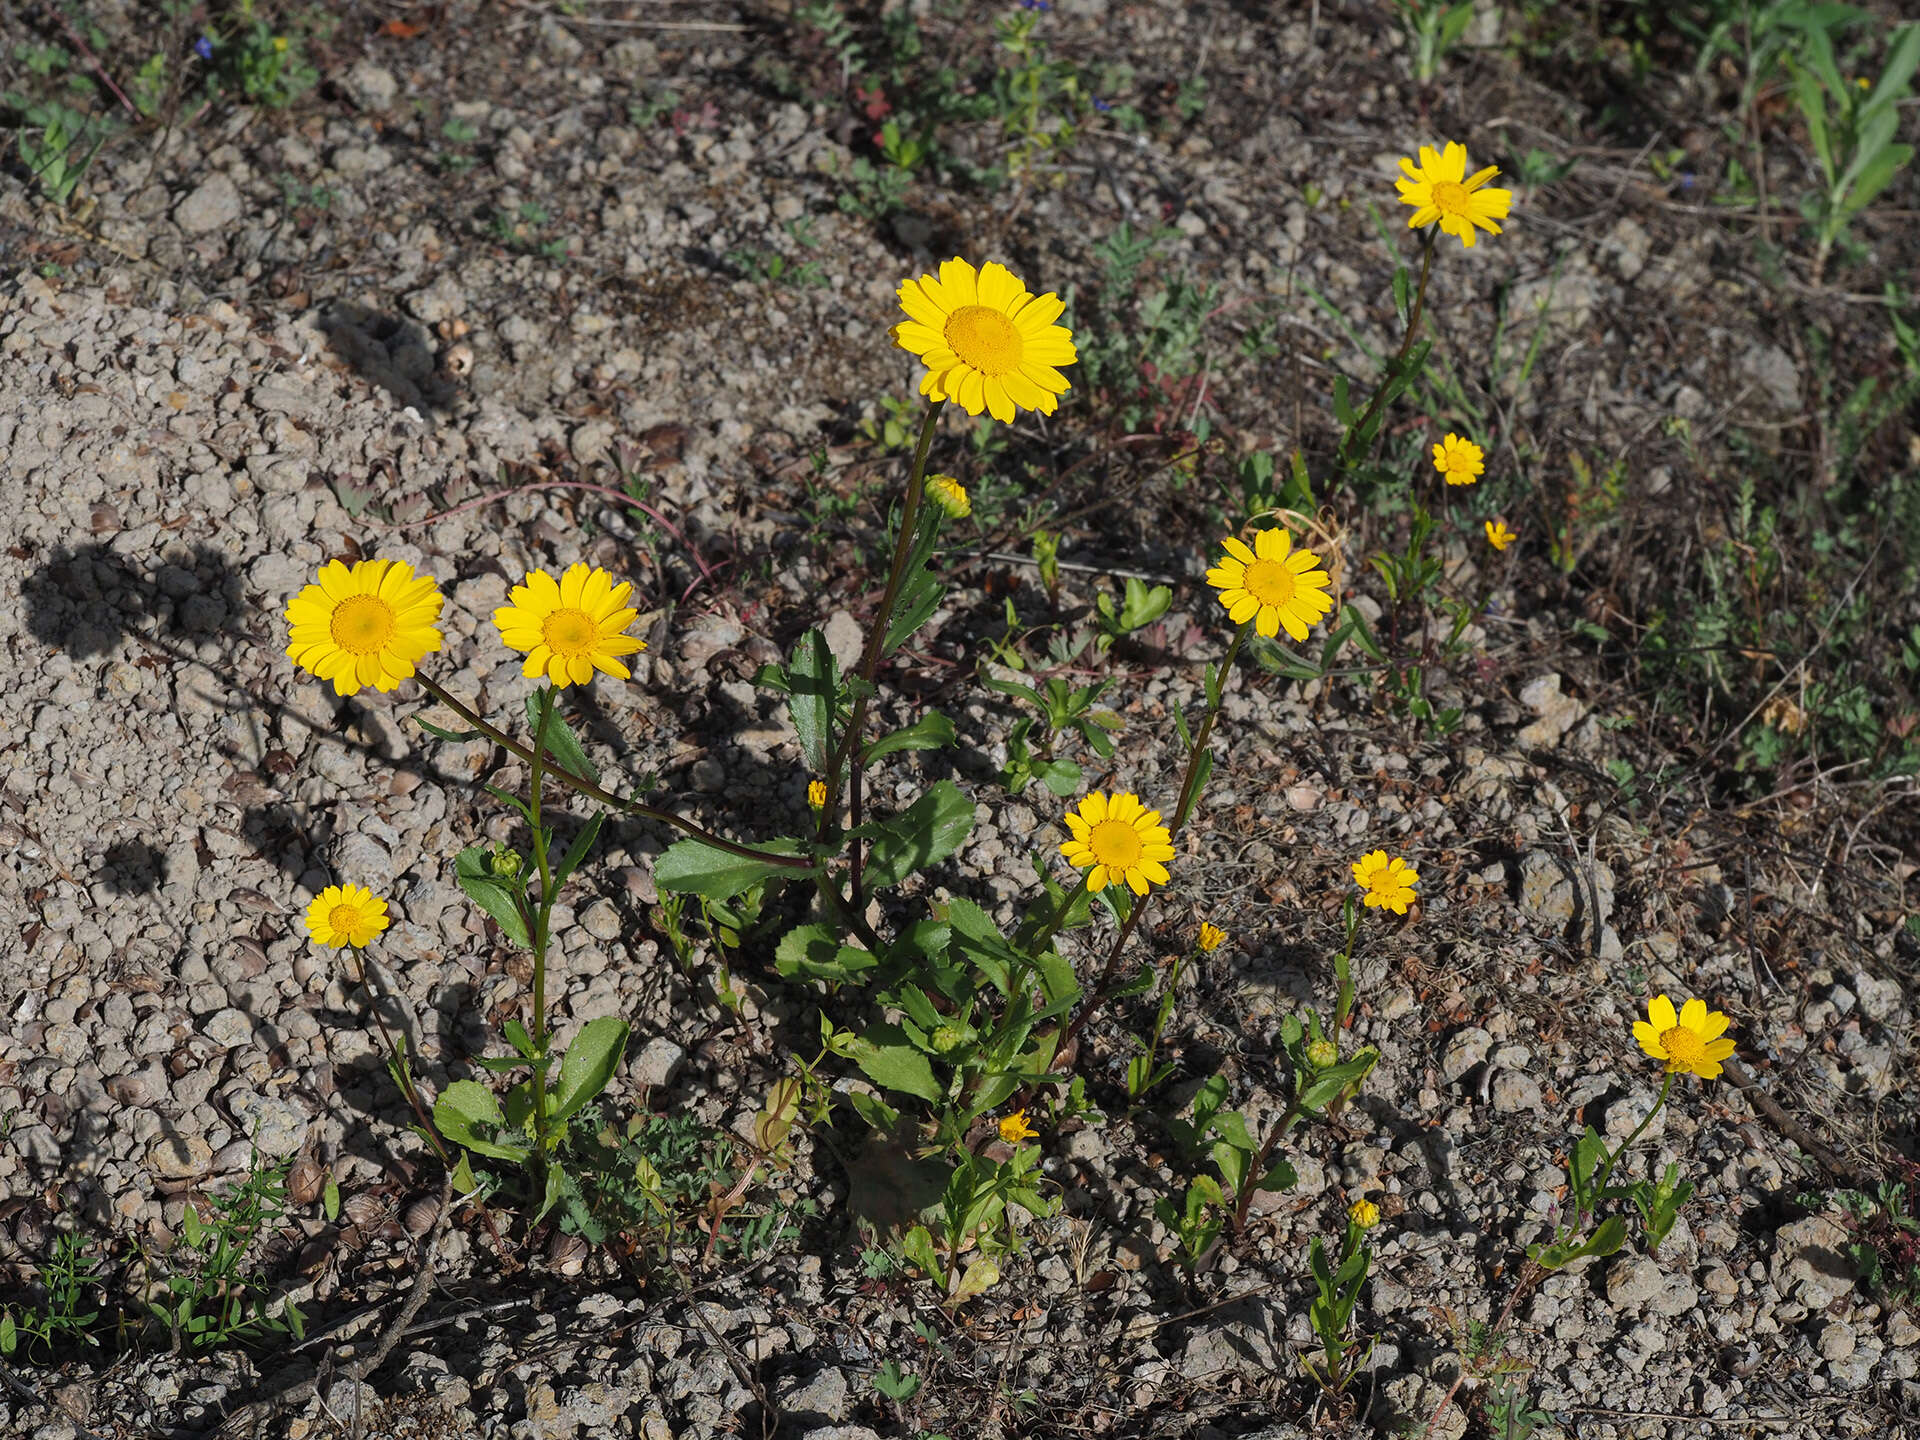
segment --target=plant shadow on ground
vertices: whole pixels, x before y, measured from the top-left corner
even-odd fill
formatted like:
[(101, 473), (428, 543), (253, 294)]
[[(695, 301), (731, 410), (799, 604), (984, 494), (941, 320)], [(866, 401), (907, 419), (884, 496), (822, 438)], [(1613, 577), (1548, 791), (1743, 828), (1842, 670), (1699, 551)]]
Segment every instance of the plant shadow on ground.
[(449, 376), (436, 357), (433, 337), (416, 321), (344, 300), (329, 301), (316, 322), (334, 356), (362, 381), (389, 396), (398, 408), (412, 408), (428, 426), (451, 411), (463, 387)]

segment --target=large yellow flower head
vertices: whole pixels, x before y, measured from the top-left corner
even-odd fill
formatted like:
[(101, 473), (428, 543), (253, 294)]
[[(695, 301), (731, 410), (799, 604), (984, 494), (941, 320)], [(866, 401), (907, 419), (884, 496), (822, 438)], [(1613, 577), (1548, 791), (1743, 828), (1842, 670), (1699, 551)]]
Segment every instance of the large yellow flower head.
[(1415, 888), (1419, 879), (1418, 870), (1400, 858), (1389, 858), (1383, 850), (1375, 850), (1351, 865), (1353, 877), (1363, 892), (1363, 903), (1370, 908), (1387, 908), (1403, 916), (1415, 898)]
[(577, 562), (557, 582), (545, 570), (535, 569), (510, 592), (511, 605), (496, 609), (493, 618), (506, 645), (527, 655), (522, 674), (529, 676), (545, 674), (556, 688), (588, 683), (597, 669), (624, 680), (632, 673), (617, 657), (646, 650), (645, 642), (622, 633), (638, 613), (626, 604), (633, 591), (630, 583), (615, 584), (609, 572)]
[(386, 902), (365, 888), (350, 886), (328, 886), (312, 902), (305, 913), (304, 922), (311, 938), (321, 945), (337, 948), (346, 946), (363, 947), (390, 925)]
[(1475, 226), (1494, 234), (1502, 233), (1496, 220), (1508, 217), (1512, 195), (1507, 189), (1482, 188), (1500, 172), (1490, 165), (1470, 178), (1466, 177), (1467, 152), (1463, 145), (1450, 141), (1439, 154), (1429, 146), (1419, 147), (1419, 166), (1404, 157), (1398, 162), (1405, 178), (1395, 182), (1403, 203), (1415, 207), (1408, 227), (1419, 228), (1438, 221), (1442, 232), (1457, 236), (1468, 249), (1475, 244)]
[(1077, 813), (1069, 810), (1064, 817), (1072, 838), (1060, 846), (1062, 855), (1077, 869), (1089, 870), (1087, 886), (1092, 893), (1123, 882), (1137, 894), (1146, 894), (1152, 883), (1167, 884), (1169, 876), (1164, 863), (1174, 857), (1170, 834), (1157, 810), (1148, 810), (1133, 793), (1123, 792), (1109, 796), (1102, 792), (1090, 792), (1081, 802)]
[(1431, 448), (1435, 469), (1444, 476), (1449, 486), (1471, 485), (1477, 481), (1484, 472), (1484, 451), (1476, 444), (1450, 432)]
[(1667, 1073), (1687, 1072), (1709, 1080), (1722, 1074), (1723, 1062), (1734, 1054), (1735, 1043), (1723, 1035), (1730, 1023), (1726, 1014), (1711, 1010), (1698, 998), (1688, 999), (1676, 1015), (1674, 1004), (1664, 995), (1655, 995), (1648, 1004), (1648, 1020), (1634, 1022), (1633, 1032), (1637, 1041), (1649, 1056), (1664, 1061)]
[(1051, 415), (1069, 383), (1056, 367), (1077, 362), (1077, 354), (1070, 331), (1054, 322), (1066, 307), (1052, 291), (1035, 297), (1004, 266), (991, 261), (978, 270), (958, 257), (940, 264), (938, 276), (927, 275), (901, 282), (898, 299), (909, 319), (892, 327), (891, 336), (900, 348), (920, 358), (927, 367), (919, 392), (934, 400), (952, 399), (974, 417), (985, 411), (1011, 425), (1019, 408)]
[(1319, 567), (1321, 558), (1306, 549), (1293, 549), (1290, 534), (1282, 528), (1256, 532), (1252, 548), (1233, 535), (1222, 541), (1227, 553), (1205, 577), (1220, 593), (1218, 598), (1236, 624), (1253, 618), (1257, 634), (1273, 639), (1282, 626), (1295, 641), (1305, 642), (1310, 628), (1334, 608), (1327, 590), (1331, 575)]
[(320, 567), (314, 584), (307, 585), (288, 605), (284, 613), (291, 629), (286, 654), (301, 668), (333, 685), (338, 695), (349, 696), (370, 685), (385, 693), (415, 674), (417, 662), (427, 653), (441, 650), (443, 641), (436, 624), (444, 602), (434, 578), (415, 575), (409, 564), (384, 560), (358, 561), (350, 567), (336, 559)]

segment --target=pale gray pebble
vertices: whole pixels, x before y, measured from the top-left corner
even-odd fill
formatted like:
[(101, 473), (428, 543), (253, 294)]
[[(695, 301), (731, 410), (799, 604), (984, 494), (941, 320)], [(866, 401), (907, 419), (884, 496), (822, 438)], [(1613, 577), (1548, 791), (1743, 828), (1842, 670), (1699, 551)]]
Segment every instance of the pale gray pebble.
[(175, 223), (188, 235), (204, 235), (235, 225), (244, 212), (244, 200), (234, 180), (223, 172), (216, 171), (208, 176), (179, 203), (174, 212)]
[(651, 1087), (664, 1087), (671, 1084), (685, 1060), (685, 1050), (679, 1044), (662, 1036), (655, 1036), (646, 1043), (630, 1062), (628, 1076), (630, 1083)]

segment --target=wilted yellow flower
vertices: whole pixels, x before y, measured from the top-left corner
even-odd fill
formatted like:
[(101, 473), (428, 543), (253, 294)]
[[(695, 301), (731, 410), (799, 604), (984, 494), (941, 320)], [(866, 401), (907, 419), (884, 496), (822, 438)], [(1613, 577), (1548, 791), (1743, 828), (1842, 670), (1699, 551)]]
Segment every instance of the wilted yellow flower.
[(307, 585), (288, 605), (284, 614), (290, 626), (290, 641), (285, 653), (301, 668), (333, 685), (338, 695), (349, 696), (370, 685), (381, 691), (393, 691), (402, 680), (414, 676), (419, 658), (442, 648), (442, 636), (436, 625), (444, 602), (434, 578), (416, 575), (407, 563), (383, 560), (363, 560), (350, 567), (336, 559), (320, 567), (314, 584)]
[(630, 583), (615, 584), (607, 571), (576, 562), (556, 581), (544, 569), (535, 569), (509, 593), (512, 604), (495, 610), (493, 618), (505, 644), (528, 655), (522, 673), (527, 676), (545, 675), (556, 688), (588, 683), (597, 669), (625, 680), (632, 673), (617, 657), (646, 650), (645, 642), (622, 633), (638, 613), (626, 604), (633, 591)]
[(1227, 554), (1206, 574), (1207, 582), (1219, 591), (1218, 598), (1236, 624), (1253, 619), (1257, 633), (1272, 639), (1283, 626), (1294, 641), (1305, 642), (1309, 628), (1334, 608), (1327, 591), (1331, 575), (1319, 567), (1320, 557), (1305, 549), (1293, 549), (1290, 534), (1283, 529), (1259, 530), (1251, 548), (1234, 535), (1222, 541)]
[(1419, 878), (1417, 870), (1401, 858), (1390, 859), (1383, 850), (1375, 850), (1352, 864), (1352, 876), (1363, 891), (1363, 903), (1370, 908), (1386, 908), (1403, 915), (1415, 897), (1415, 887)]
[(807, 793), (808, 806), (816, 810), (823, 809), (827, 803), (828, 789), (825, 781), (816, 779), (809, 782)]
[(1226, 932), (1208, 922), (1203, 922), (1199, 928), (1198, 947), (1202, 952), (1211, 953), (1222, 945), (1227, 938)]
[(284, 54), (289, 50), (289, 40), (283, 36), (275, 36), (272, 41), (272, 47), (276, 53)]
[(972, 512), (970, 498), (964, 486), (954, 476), (937, 474), (928, 477), (925, 483), (927, 495), (951, 518), (964, 518)]
[(1478, 445), (1449, 432), (1443, 441), (1434, 445), (1432, 451), (1434, 467), (1445, 477), (1448, 486), (1472, 485), (1484, 472), (1484, 452)]
[(1724, 1013), (1709, 1010), (1703, 999), (1689, 998), (1677, 1014), (1671, 1001), (1664, 995), (1655, 995), (1648, 1004), (1648, 1020), (1634, 1022), (1633, 1032), (1642, 1049), (1650, 1056), (1664, 1061), (1668, 1073), (1687, 1072), (1709, 1080), (1722, 1074), (1722, 1062), (1734, 1054), (1735, 1042), (1723, 1036), (1730, 1022)]
[(1443, 233), (1454, 235), (1469, 249), (1474, 245), (1476, 226), (1498, 235), (1502, 228), (1495, 222), (1509, 215), (1511, 192), (1502, 188), (1482, 188), (1500, 172), (1492, 165), (1466, 178), (1467, 153), (1464, 146), (1450, 141), (1439, 154), (1429, 146), (1419, 147), (1419, 166), (1403, 157), (1398, 164), (1406, 178), (1395, 182), (1403, 202), (1416, 209), (1408, 224), (1412, 229), (1438, 222)]
[(1380, 1223), (1381, 1215), (1379, 1207), (1373, 1202), (1363, 1197), (1354, 1201), (1348, 1208), (1348, 1217), (1355, 1226), (1363, 1230), (1371, 1229)]
[(926, 275), (901, 283), (898, 298), (909, 319), (892, 327), (893, 342), (927, 365), (919, 393), (934, 400), (953, 399), (972, 416), (985, 412), (1011, 425), (1019, 408), (1052, 415), (1069, 383), (1056, 367), (1078, 361), (1070, 331), (1054, 323), (1066, 306), (1053, 292), (1034, 297), (1004, 266), (991, 261), (978, 270), (959, 257), (941, 263), (938, 276)]
[(1096, 893), (1110, 884), (1126, 883), (1136, 894), (1146, 894), (1152, 883), (1165, 884), (1170, 879), (1164, 863), (1175, 856), (1168, 829), (1160, 823), (1160, 811), (1147, 809), (1134, 794), (1092, 792), (1082, 799), (1078, 812), (1068, 811), (1064, 818), (1073, 838), (1060, 845), (1061, 853), (1076, 869), (1089, 869), (1088, 889)]
[(1027, 1139), (1034, 1137), (1038, 1132), (1028, 1125), (1027, 1112), (1023, 1109), (1001, 1119), (998, 1123), (998, 1131), (1002, 1140), (1009, 1144), (1018, 1144)]
[(389, 925), (386, 902), (362, 886), (328, 886), (312, 902), (305, 913), (304, 922), (312, 938), (321, 945), (337, 948), (345, 946), (362, 947)]
[(1504, 551), (1517, 537), (1516, 533), (1508, 528), (1502, 520), (1490, 520), (1485, 523), (1485, 532), (1487, 540), (1496, 551)]

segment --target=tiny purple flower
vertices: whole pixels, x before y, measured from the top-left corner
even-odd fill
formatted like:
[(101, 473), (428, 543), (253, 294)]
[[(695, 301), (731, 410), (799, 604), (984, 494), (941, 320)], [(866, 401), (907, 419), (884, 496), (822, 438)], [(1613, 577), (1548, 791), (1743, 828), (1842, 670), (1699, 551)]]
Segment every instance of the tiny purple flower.
[(203, 60), (212, 60), (214, 52), (214, 45), (210, 38), (204, 35), (197, 39), (193, 47), (196, 54)]
[(1103, 113), (1111, 111), (1113, 107), (1112, 103), (1098, 97), (1094, 97), (1092, 102), (1096, 111)]
[(1032, 11), (1042, 12), (1049, 11), (1052, 7), (1048, 0), (1021, 0), (1022, 8)]

